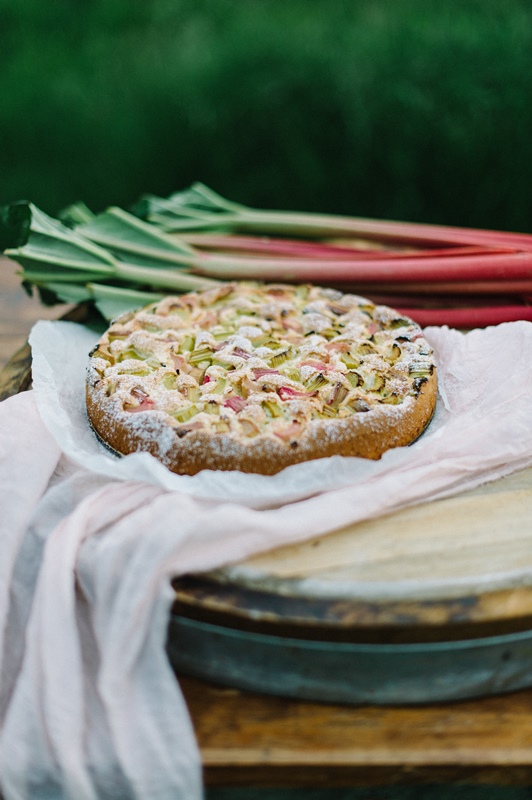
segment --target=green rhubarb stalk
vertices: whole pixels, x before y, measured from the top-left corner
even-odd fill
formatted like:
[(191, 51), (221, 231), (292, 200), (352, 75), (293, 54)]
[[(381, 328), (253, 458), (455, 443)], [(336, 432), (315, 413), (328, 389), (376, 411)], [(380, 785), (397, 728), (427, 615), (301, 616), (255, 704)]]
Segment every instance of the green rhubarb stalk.
[(480, 230), (447, 226), (371, 219), (318, 213), (254, 209), (225, 199), (201, 183), (194, 183), (190, 188), (173, 194), (166, 199), (151, 195), (144, 195), (134, 208), (135, 213), (161, 227), (165, 232), (206, 231), (219, 231), (289, 236), (300, 236), (306, 238), (345, 238), (360, 237), (380, 241), (431, 247), (440, 246), (476, 245), (484, 247), (532, 250), (532, 235)]

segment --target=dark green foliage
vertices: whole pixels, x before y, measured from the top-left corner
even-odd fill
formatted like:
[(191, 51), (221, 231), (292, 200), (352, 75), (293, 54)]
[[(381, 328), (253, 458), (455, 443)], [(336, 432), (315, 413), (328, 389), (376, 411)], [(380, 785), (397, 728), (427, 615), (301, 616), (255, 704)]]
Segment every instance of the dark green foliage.
[(0, 204), (25, 196), (52, 214), (73, 201), (84, 200), (95, 212), (112, 203), (127, 207), (144, 191), (164, 196), (199, 179), (227, 197), (254, 206), (316, 210), (382, 217), (532, 231), (532, 158), (532, 5), (522, 0), (246, 0), (23, 0), (0, 0)]

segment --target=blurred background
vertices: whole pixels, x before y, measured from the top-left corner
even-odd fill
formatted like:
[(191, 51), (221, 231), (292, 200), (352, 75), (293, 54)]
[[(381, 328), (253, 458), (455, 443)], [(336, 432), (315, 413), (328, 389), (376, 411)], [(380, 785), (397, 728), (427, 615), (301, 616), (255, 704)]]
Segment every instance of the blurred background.
[(0, 0), (0, 204), (27, 198), (52, 215), (73, 201), (83, 200), (96, 212), (113, 203), (128, 207), (143, 191), (166, 195), (199, 179), (230, 198), (255, 206), (335, 212), (532, 232), (532, 3), (521, 0), (184, 0)]

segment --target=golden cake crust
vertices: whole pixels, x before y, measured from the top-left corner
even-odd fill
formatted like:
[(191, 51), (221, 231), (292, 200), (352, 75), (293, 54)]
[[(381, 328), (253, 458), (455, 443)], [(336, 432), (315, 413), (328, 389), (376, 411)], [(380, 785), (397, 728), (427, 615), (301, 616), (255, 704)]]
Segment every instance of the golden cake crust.
[(192, 475), (204, 469), (229, 470), (273, 474), (292, 464), (333, 455), (356, 456), (377, 460), (387, 449), (410, 444), (424, 431), (434, 412), (438, 384), (432, 351), (417, 325), (386, 306), (376, 306), (364, 298), (314, 286), (291, 286), (237, 282), (204, 292), (168, 298), (115, 320), (91, 354), (86, 391), (89, 421), (100, 438), (118, 454), (148, 451), (175, 473)]

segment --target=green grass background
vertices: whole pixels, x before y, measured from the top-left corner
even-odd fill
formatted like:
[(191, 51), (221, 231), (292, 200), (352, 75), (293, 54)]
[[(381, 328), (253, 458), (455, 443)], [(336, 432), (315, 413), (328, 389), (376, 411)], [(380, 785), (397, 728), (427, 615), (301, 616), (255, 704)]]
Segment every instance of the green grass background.
[(68, 203), (83, 198), (95, 211), (113, 203), (127, 206), (146, 190), (163, 195), (199, 179), (235, 200), (261, 206), (329, 211), (381, 217), (532, 231), (532, 2), (511, 0), (0, 0), (0, 204), (25, 197), (53, 214)]

